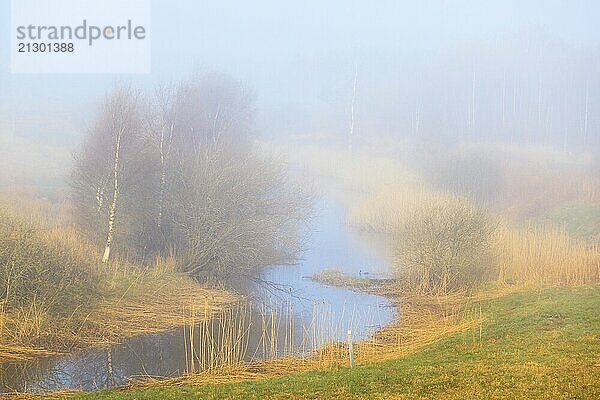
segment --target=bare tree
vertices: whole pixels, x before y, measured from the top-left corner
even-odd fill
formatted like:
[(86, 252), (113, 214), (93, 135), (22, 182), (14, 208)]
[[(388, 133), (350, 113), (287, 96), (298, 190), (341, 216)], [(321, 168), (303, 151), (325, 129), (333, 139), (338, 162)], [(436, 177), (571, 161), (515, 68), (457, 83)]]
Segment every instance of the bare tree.
[(164, 209), (164, 202), (166, 186), (167, 174), (166, 168), (169, 156), (170, 156), (173, 139), (174, 127), (175, 129), (174, 115), (170, 112), (173, 99), (173, 91), (163, 88), (158, 91), (157, 96), (159, 111), (157, 117), (155, 130), (158, 134), (156, 135), (158, 139), (158, 148), (160, 163), (160, 173), (158, 207), (157, 226), (160, 230), (162, 224)]
[(284, 167), (276, 160), (262, 158), (255, 154), (249, 137), (253, 130), (253, 94), (238, 84), (221, 76), (212, 75), (183, 85), (178, 89), (171, 113), (175, 118), (171, 153), (168, 169), (170, 183), (166, 213), (170, 215), (171, 232), (167, 246), (179, 256), (186, 272), (201, 277), (216, 275), (224, 279), (235, 272), (250, 273), (260, 266), (293, 260), (298, 249), (297, 226), (306, 215), (309, 202), (307, 196), (289, 188)]
[(263, 266), (294, 261), (299, 247), (297, 226), (305, 219), (308, 207), (307, 197), (289, 187), (285, 171), (278, 162), (268, 159), (262, 159), (250, 154), (241, 154), (222, 150), (209, 153), (200, 151), (183, 162), (176, 187), (174, 206), (175, 236), (174, 248), (182, 260), (185, 271), (199, 277), (217, 276), (224, 279), (240, 274), (250, 274)]
[(221, 76), (214, 75), (180, 85), (177, 89), (162, 87), (149, 102), (127, 90), (117, 90), (108, 98), (96, 125), (88, 136), (77, 161), (73, 176), (74, 203), (81, 223), (92, 236), (101, 231), (104, 236), (96, 239), (104, 246), (103, 262), (107, 262), (113, 252), (115, 237), (119, 238), (119, 255), (141, 259), (167, 253), (177, 255), (183, 270), (198, 277), (218, 276), (224, 278), (235, 272), (250, 273), (265, 265), (292, 261), (299, 247), (297, 226), (305, 218), (310, 202), (309, 197), (290, 187), (284, 167), (279, 161), (256, 155), (251, 140), (254, 109), (251, 92), (234, 82)]
[(77, 156), (71, 183), (73, 191), (74, 203), (79, 219), (89, 231), (104, 233), (102, 262), (107, 263), (114, 245), (120, 210), (123, 198), (129, 196), (127, 184), (135, 180), (128, 170), (137, 149), (135, 144), (141, 128), (139, 96), (129, 88), (118, 88), (107, 97), (99, 117), (84, 143), (82, 150)]

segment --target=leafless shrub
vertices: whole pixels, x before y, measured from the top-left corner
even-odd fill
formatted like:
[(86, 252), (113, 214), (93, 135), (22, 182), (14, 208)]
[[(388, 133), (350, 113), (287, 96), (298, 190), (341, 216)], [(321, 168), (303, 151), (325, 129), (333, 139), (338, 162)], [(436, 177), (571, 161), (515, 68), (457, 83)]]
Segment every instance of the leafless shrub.
[(200, 153), (182, 165), (171, 203), (173, 218), (172, 246), (183, 261), (184, 269), (195, 276), (204, 277), (215, 275), (221, 278), (229, 278), (240, 273), (250, 274), (259, 267), (293, 261), (299, 248), (298, 235), (298, 226), (305, 217), (308, 210), (307, 198), (298, 191), (289, 191), (286, 175), (277, 162), (248, 155), (215, 152), (211, 154)]
[(475, 208), (465, 201), (457, 201), (435, 204), (427, 204), (415, 211), (397, 232), (397, 252), (396, 269), (408, 289), (422, 293), (431, 292), (446, 292), (472, 287), (492, 277), (494, 272), (492, 248), (494, 225), (486, 213)]

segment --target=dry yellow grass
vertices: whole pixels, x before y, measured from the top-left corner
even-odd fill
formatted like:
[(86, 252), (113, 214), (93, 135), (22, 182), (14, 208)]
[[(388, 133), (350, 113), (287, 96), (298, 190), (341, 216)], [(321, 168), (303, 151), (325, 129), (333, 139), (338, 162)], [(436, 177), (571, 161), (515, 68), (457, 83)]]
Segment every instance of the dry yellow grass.
[(2, 395), (4, 399), (19, 400), (30, 400), (53, 399), (68, 398), (78, 393), (78, 391), (70, 390), (60, 391), (54, 392), (50, 394), (34, 393), (25, 392), (6, 394)]
[[(24, 330), (20, 333), (5, 331), (0, 344), (0, 362), (25, 360), (40, 356), (55, 354), (77, 348), (92, 346), (107, 346), (127, 337), (142, 334), (160, 332), (184, 325), (190, 320), (190, 309), (199, 309), (196, 318), (200, 321), (222, 311), (238, 299), (235, 295), (229, 292), (204, 288), (187, 277), (170, 277), (160, 285), (146, 282), (138, 282), (131, 288), (137, 293), (107, 298), (72, 321), (48, 321), (48, 324), (36, 324), (40, 330), (35, 334), (25, 329), (24, 325), (36, 323), (25, 317), (9, 323), (10, 327)], [(43, 342), (45, 347), (27, 345), (35, 336), (44, 338)], [(55, 324), (57, 329), (45, 328), (49, 324)], [(4, 314), (3, 319), (11, 320), (11, 316)], [(25, 335), (28, 331), (32, 336)]]
[[(378, 331), (367, 340), (355, 344), (355, 362), (366, 363), (400, 357), (414, 352), (423, 347), (436, 342), (447, 336), (479, 326), (483, 322), (478, 314), (473, 314), (473, 299), (459, 294), (443, 296), (419, 296), (397, 300), (402, 310), (402, 318), (392, 325)], [(346, 344), (331, 340), (328, 344), (314, 349), (311, 355), (279, 358), (250, 362), (237, 362), (211, 368), (200, 373), (190, 374), (178, 378), (166, 379), (149, 379), (133, 382), (126, 387), (162, 387), (166, 386), (216, 384), (262, 379), (311, 370), (324, 370), (346, 366), (350, 362)], [(389, 293), (395, 292), (395, 288), (388, 288)]]
[(6, 362), (21, 361), (29, 359), (33, 357), (37, 357), (54, 355), (57, 353), (48, 350), (29, 347), (17, 346), (10, 344), (0, 344), (0, 362)]
[(184, 325), (189, 321), (191, 309), (198, 310), (194, 317), (199, 321), (219, 313), (238, 300), (234, 294), (224, 291), (204, 288), (187, 277), (168, 276), (162, 284), (149, 278), (148, 282), (136, 283), (135, 291), (145, 293), (132, 295), (125, 294), (121, 297), (106, 299), (88, 313), (87, 317), (82, 323), (78, 331), (65, 333), (62, 340), (70, 340), (80, 346), (84, 344), (88, 346), (108, 345), (116, 342), (120, 339), (142, 334), (161, 332)]
[(600, 282), (600, 250), (594, 247), (577, 241), (569, 237), (564, 231), (544, 229), (534, 227), (519, 229), (503, 226), (496, 230), (496, 248), (499, 271), (498, 281), (502, 282), (515, 283), (514, 282), (557, 285), (579, 285), (592, 284)]
[[(497, 280), (501, 283), (568, 285), (582, 285), (600, 282), (600, 249), (572, 238), (563, 230), (546, 226), (533, 226), (520, 227), (504, 219), (494, 231), (494, 252), (496, 265), (490, 266), (498, 271)], [(446, 206), (467, 201), (464, 197), (442, 192), (396, 188), (390, 187), (375, 193), (365, 199), (354, 204), (351, 210), (350, 219), (353, 224), (363, 229), (393, 234), (415, 213), (424, 206), (442, 205)]]

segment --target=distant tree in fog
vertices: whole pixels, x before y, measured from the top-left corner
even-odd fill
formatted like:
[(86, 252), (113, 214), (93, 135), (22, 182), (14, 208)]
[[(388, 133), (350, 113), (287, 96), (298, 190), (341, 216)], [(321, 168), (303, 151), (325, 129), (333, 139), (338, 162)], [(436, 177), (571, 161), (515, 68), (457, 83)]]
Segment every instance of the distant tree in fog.
[(248, 273), (261, 266), (291, 261), (298, 249), (297, 226), (304, 218), (309, 207), (309, 197), (290, 187), (284, 167), (279, 161), (256, 155), (249, 135), (253, 130), (254, 107), (252, 93), (225, 77), (214, 75), (182, 84), (175, 88), (161, 87), (149, 101), (139, 93), (135, 97), (130, 91), (119, 89), (108, 98), (94, 128), (90, 132), (77, 159), (72, 179), (73, 199), (78, 221), (82, 227), (100, 242), (97, 232), (105, 234), (103, 262), (108, 262), (117, 237), (119, 256), (140, 259), (169, 254), (179, 257), (181, 269), (191, 274), (208, 278), (213, 274), (226, 279), (234, 273)]
[(298, 246), (297, 237), (298, 225), (305, 217), (306, 201), (296, 193), (287, 190), (287, 175), (278, 162), (248, 154), (223, 151), (208, 152), (197, 151), (182, 160), (174, 186), (172, 206), (173, 224), (172, 245), (182, 262), (183, 269), (194, 276), (203, 277), (216, 276), (227, 279), (235, 273), (249, 273), (258, 267), (292, 261)]
[[(146, 181), (151, 187), (145, 190), (148, 201), (147, 210), (151, 210), (151, 215), (145, 221), (137, 248), (142, 247), (146, 251), (162, 251), (166, 245), (171, 246), (170, 242), (173, 231), (173, 193), (179, 189), (175, 187), (175, 178), (181, 176), (181, 168), (200, 151), (208, 154), (218, 151), (231, 152), (240, 147), (249, 152), (249, 143), (248, 134), (251, 128), (252, 110), (251, 96), (238, 84), (222, 76), (212, 75), (190, 82), (185, 82), (174, 88), (163, 87), (159, 89), (151, 102), (147, 113), (149, 122), (144, 138), (150, 150), (146, 160), (152, 159), (156, 168), (141, 167), (142, 172), (150, 175)], [(186, 184), (182, 180), (178, 184)]]
[(356, 88), (358, 73), (358, 67), (356, 64), (355, 69), (351, 103), (351, 112), (350, 125), (348, 143), (348, 151), (351, 155), (352, 151), (352, 143), (354, 134), (355, 120), (355, 108), (356, 92)]

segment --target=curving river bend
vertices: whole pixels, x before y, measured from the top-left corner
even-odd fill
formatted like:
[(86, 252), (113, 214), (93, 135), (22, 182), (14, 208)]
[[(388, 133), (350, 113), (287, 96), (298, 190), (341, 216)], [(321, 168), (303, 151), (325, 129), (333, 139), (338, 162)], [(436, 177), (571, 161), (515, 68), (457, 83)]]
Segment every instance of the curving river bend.
[[(292, 339), (279, 341), (275, 350), (277, 356), (285, 354), (285, 348), (294, 348), (294, 352), (314, 345), (322, 339), (345, 341), (348, 329), (352, 329), (354, 340), (366, 339), (374, 330), (393, 321), (395, 312), (389, 301), (381, 296), (357, 292), (342, 288), (325, 286), (310, 279), (313, 274), (328, 268), (336, 268), (350, 275), (381, 275), (387, 273), (389, 263), (382, 251), (376, 251), (380, 244), (373, 236), (355, 231), (346, 224), (346, 211), (341, 203), (330, 197), (325, 197), (318, 202), (316, 218), (312, 224), (308, 249), (303, 254), (303, 258), (297, 265), (272, 267), (264, 271), (262, 278), (272, 284), (257, 290), (252, 301), (257, 304), (267, 304), (277, 310), (278, 320), (289, 321), (277, 325), (277, 330), (284, 330), (283, 326), (290, 327), (289, 331), (296, 331)], [(97, 390), (111, 384), (118, 385), (126, 383), (131, 378), (180, 376), (190, 369), (186, 351), (186, 328), (181, 328), (169, 332), (143, 335), (127, 339), (109, 349), (92, 349), (60, 356), (42, 358), (27, 362), (0, 365), (0, 392), (24, 391), (41, 392), (69, 389)], [(261, 322), (265, 320), (259, 305), (253, 309), (247, 308), (246, 323), (249, 328), (247, 349), (244, 359), (249, 360), (260, 358), (265, 355), (265, 349), (261, 349)], [(107, 354), (110, 354), (110, 376)]]

